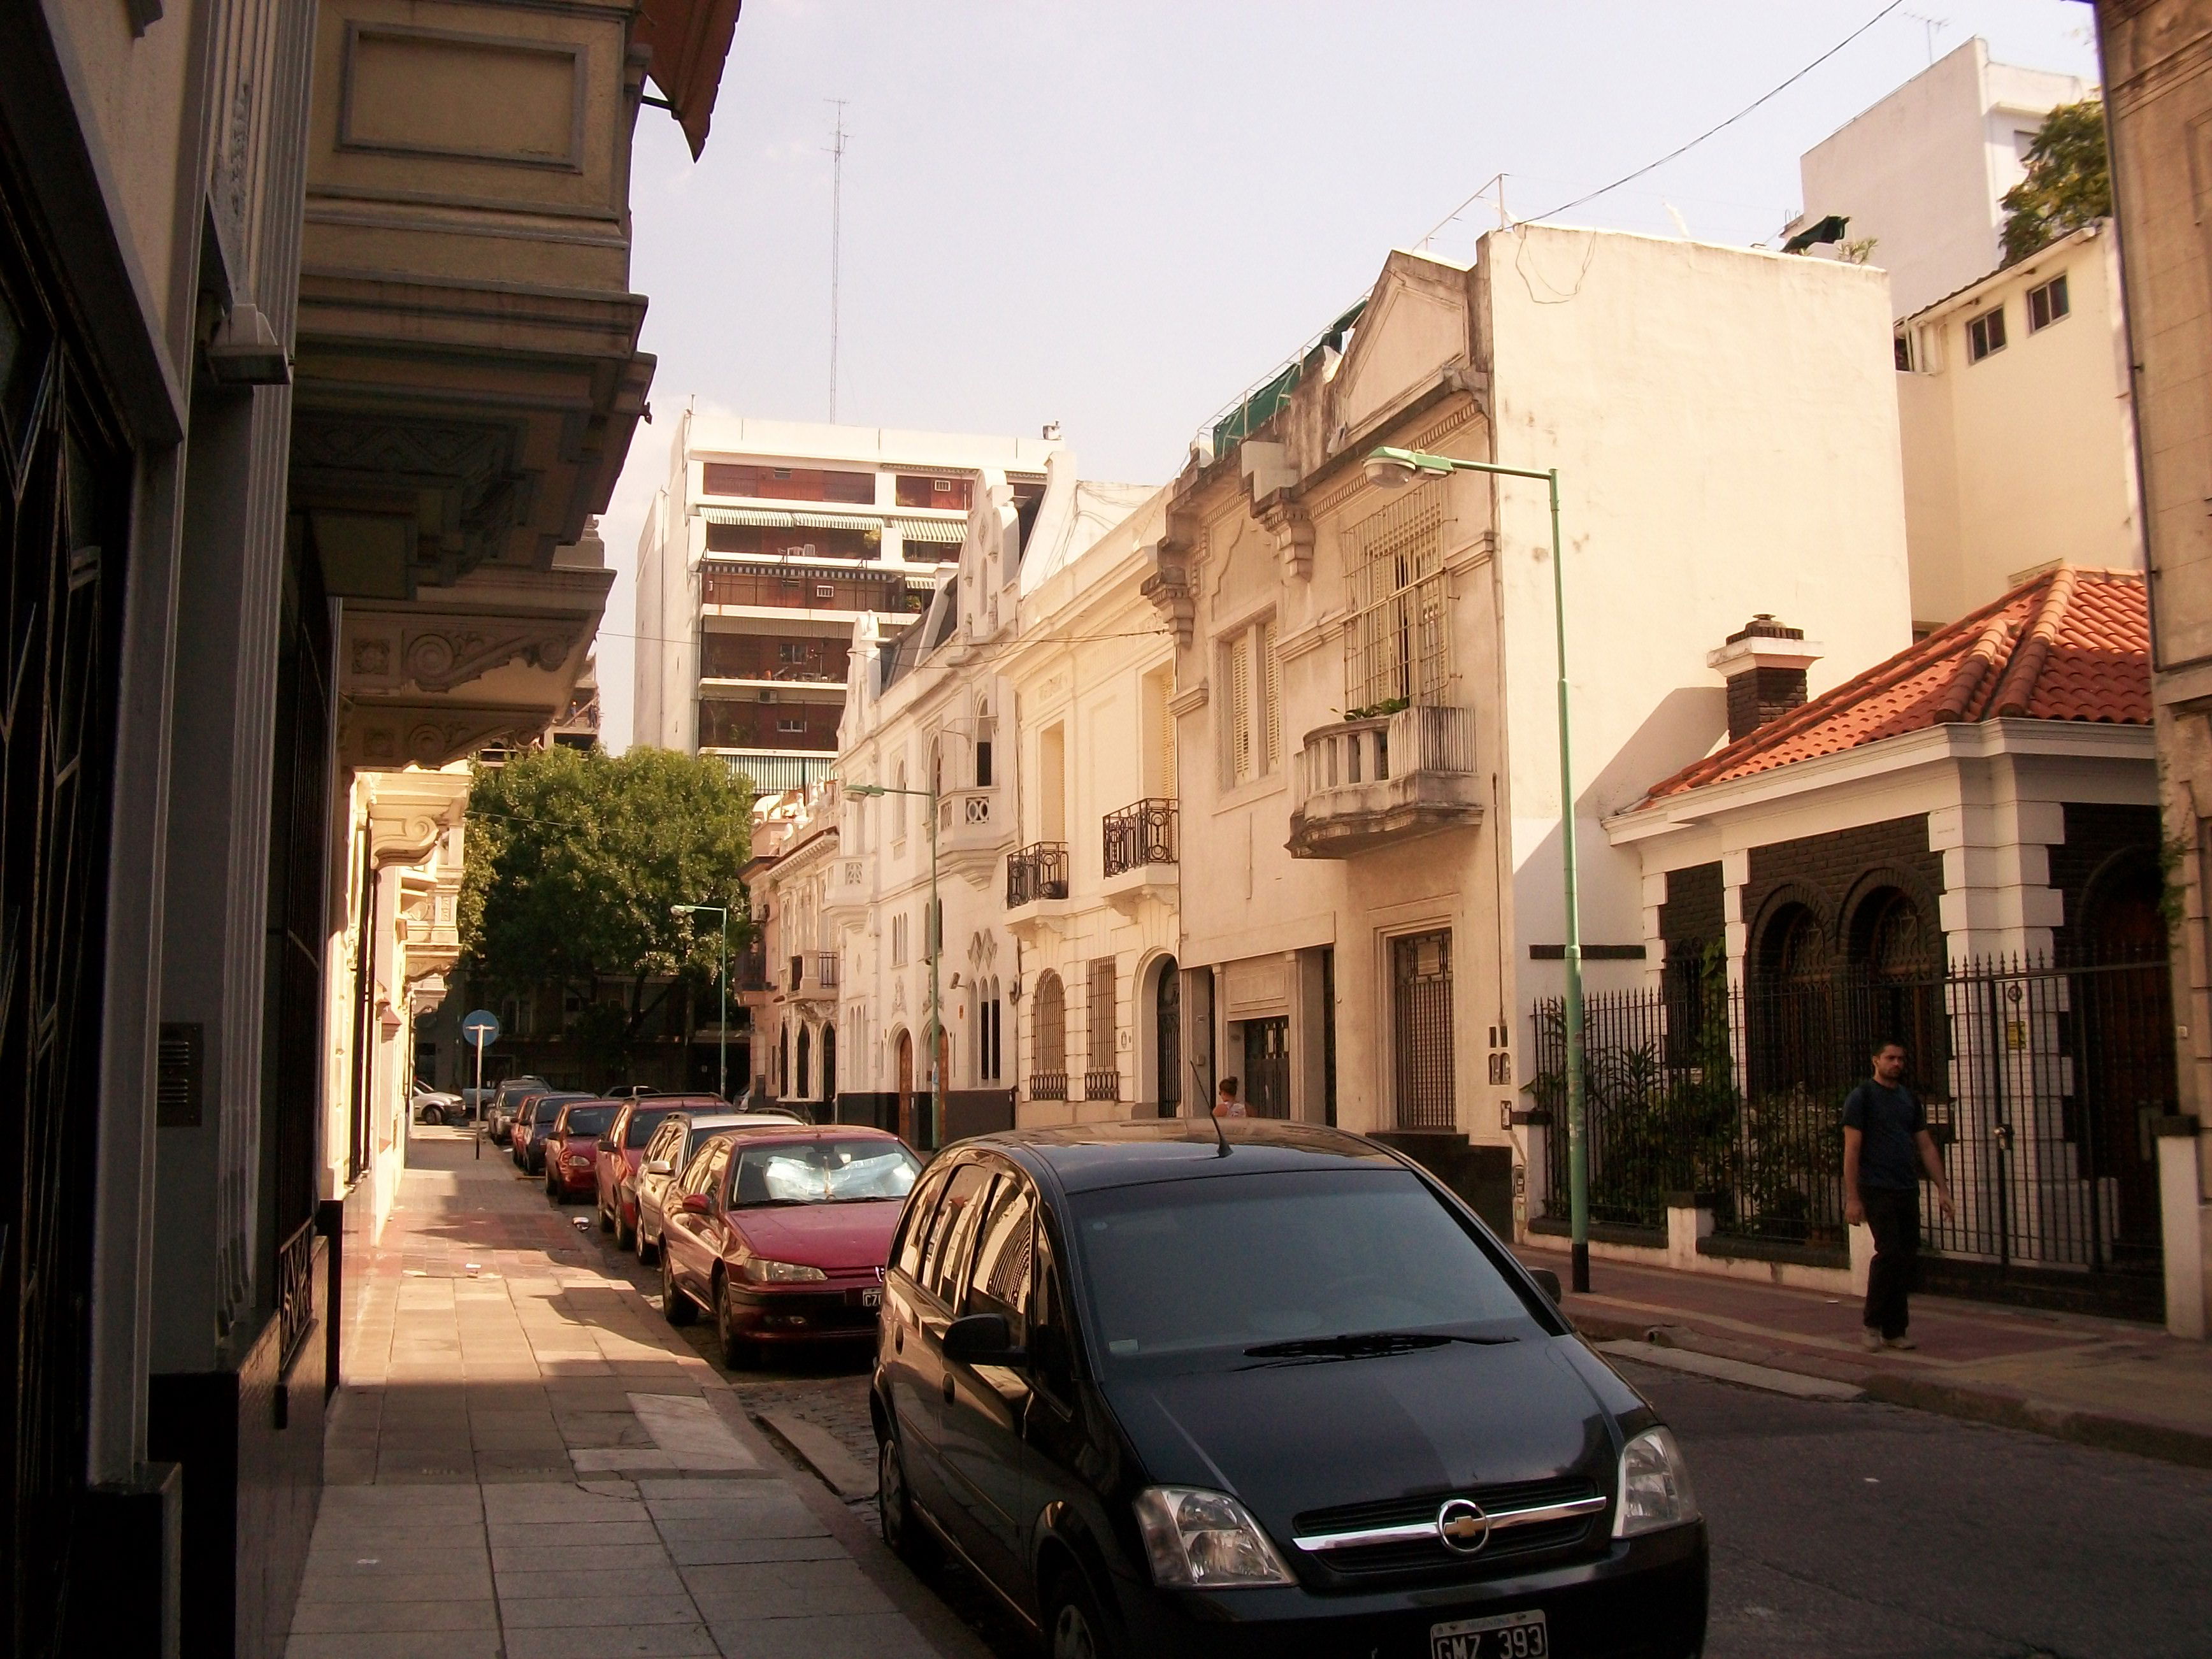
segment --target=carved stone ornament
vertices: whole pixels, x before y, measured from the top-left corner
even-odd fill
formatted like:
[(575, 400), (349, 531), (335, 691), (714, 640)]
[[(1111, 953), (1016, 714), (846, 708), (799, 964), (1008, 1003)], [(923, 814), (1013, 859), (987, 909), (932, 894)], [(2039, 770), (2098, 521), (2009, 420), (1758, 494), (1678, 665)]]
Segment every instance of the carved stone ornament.
[(1316, 530), (1306, 507), (1300, 502), (1279, 494), (1269, 499), (1266, 505), (1256, 509), (1256, 515), (1264, 528), (1273, 536), (1285, 577), (1300, 580), (1310, 579)]
[(519, 659), (540, 670), (557, 670), (573, 650), (581, 632), (576, 626), (538, 623), (490, 629), (460, 625), (449, 628), (411, 628), (404, 631), (402, 659), (405, 678), (424, 691), (447, 691)]
[(339, 755), (342, 763), (362, 770), (398, 770), (411, 763), (427, 768), (442, 767), (495, 739), (541, 730), (547, 717), (542, 710), (477, 709), (431, 710), (402, 705), (385, 708), (368, 702), (351, 707), (340, 724)]
[(1187, 544), (1163, 539), (1151, 550), (1152, 573), (1140, 584), (1139, 592), (1151, 602), (1174, 634), (1179, 648), (1188, 648), (1191, 644), (1195, 617), (1195, 595), (1189, 579), (1192, 548)]

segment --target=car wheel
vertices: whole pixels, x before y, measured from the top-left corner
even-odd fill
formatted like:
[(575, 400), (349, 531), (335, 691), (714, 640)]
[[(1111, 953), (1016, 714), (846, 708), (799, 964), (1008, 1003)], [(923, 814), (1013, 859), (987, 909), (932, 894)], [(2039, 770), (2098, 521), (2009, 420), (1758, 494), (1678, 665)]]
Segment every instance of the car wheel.
[(674, 1278), (672, 1263), (665, 1249), (661, 1252), (661, 1277), (664, 1316), (671, 1326), (681, 1328), (692, 1324), (697, 1317), (697, 1308), (678, 1286)]
[(660, 1252), (658, 1243), (647, 1237), (641, 1217), (635, 1236), (635, 1249), (641, 1265), (652, 1266), (659, 1257)]
[(427, 1126), (442, 1126), (446, 1121), (444, 1111), (435, 1104), (425, 1107), (422, 1112), (422, 1121)]
[(879, 1442), (878, 1467), (878, 1503), (880, 1528), (885, 1544), (911, 1567), (925, 1571), (938, 1563), (937, 1543), (916, 1513), (905, 1476), (902, 1456), (894, 1433)]
[(598, 1216), (599, 1229), (602, 1232), (612, 1232), (616, 1231), (616, 1223), (603, 1204), (599, 1206)]
[(563, 1195), (552, 1169), (549, 1165), (545, 1177), (546, 1195), (550, 1202), (558, 1205), (563, 1201)]
[(757, 1345), (741, 1335), (735, 1323), (725, 1276), (718, 1272), (712, 1284), (718, 1338), (725, 1368), (734, 1370), (753, 1369), (757, 1364)]
[(1048, 1597), (1046, 1626), (1050, 1659), (1116, 1659), (1119, 1649), (1113, 1644), (1087, 1583), (1078, 1569), (1067, 1567), (1054, 1580)]
[(623, 1251), (633, 1248), (635, 1229), (624, 1219), (621, 1202), (618, 1196), (612, 1223), (616, 1247)]

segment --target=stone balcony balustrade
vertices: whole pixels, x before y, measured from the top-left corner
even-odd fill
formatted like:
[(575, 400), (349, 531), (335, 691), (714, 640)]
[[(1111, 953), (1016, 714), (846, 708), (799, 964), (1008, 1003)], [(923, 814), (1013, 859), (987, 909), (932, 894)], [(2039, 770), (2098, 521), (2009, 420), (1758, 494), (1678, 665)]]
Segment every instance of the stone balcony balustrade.
[(1383, 716), (1334, 723), (1307, 732), (1294, 764), (1289, 850), (1300, 858), (1348, 858), (1443, 830), (1479, 825), (1482, 814), (1472, 711), (1453, 706), (1413, 707)]

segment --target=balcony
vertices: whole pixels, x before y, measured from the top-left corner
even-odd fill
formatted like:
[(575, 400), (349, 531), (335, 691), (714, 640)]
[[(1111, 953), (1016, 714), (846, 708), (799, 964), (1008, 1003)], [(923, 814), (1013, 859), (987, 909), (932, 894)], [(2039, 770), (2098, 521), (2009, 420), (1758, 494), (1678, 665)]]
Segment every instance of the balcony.
[(1012, 853), (1006, 860), (1006, 926), (1019, 935), (1030, 936), (1036, 927), (1055, 925), (1068, 911), (1068, 845), (1061, 842), (1040, 842)]
[(790, 994), (796, 995), (835, 991), (839, 980), (839, 955), (834, 951), (809, 951), (792, 955), (788, 959), (787, 990)]
[(1451, 829), (1472, 828), (1482, 821), (1472, 712), (1452, 707), (1415, 707), (1385, 716), (1333, 724), (1307, 732), (1294, 769), (1295, 804), (1291, 816), (1288, 849), (1300, 858), (1350, 858)]
[(1133, 917), (1146, 896), (1173, 905), (1177, 894), (1179, 824), (1177, 803), (1171, 799), (1147, 798), (1105, 816), (1102, 822), (1103, 878), (1100, 891), (1110, 905)]
[(938, 855), (941, 871), (962, 875), (979, 888), (986, 884), (1012, 835), (1001, 812), (998, 789), (993, 787), (951, 790), (939, 795), (938, 801)]
[(1065, 1072), (1034, 1073), (1030, 1078), (1029, 1097), (1035, 1101), (1066, 1101), (1068, 1097), (1068, 1076)]
[(1083, 1073), (1083, 1098), (1087, 1102), (1117, 1102), (1120, 1097), (1121, 1073), (1116, 1069), (1091, 1069)]
[(872, 860), (863, 857), (847, 857), (836, 860), (830, 870), (823, 900), (823, 916), (833, 923), (854, 923), (865, 921), (874, 902)]
[(740, 993), (765, 993), (773, 989), (764, 949), (757, 942), (730, 964), (734, 989)]

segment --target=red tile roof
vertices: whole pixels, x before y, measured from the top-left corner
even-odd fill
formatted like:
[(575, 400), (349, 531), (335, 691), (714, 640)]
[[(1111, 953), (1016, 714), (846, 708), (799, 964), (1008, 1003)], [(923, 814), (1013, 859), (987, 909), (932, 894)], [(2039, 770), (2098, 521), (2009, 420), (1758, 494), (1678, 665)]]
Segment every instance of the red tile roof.
[(2142, 725), (2151, 723), (2148, 609), (2144, 580), (2139, 573), (2059, 565), (1898, 654), (1650, 787), (1645, 803), (1942, 724), (2007, 717)]

